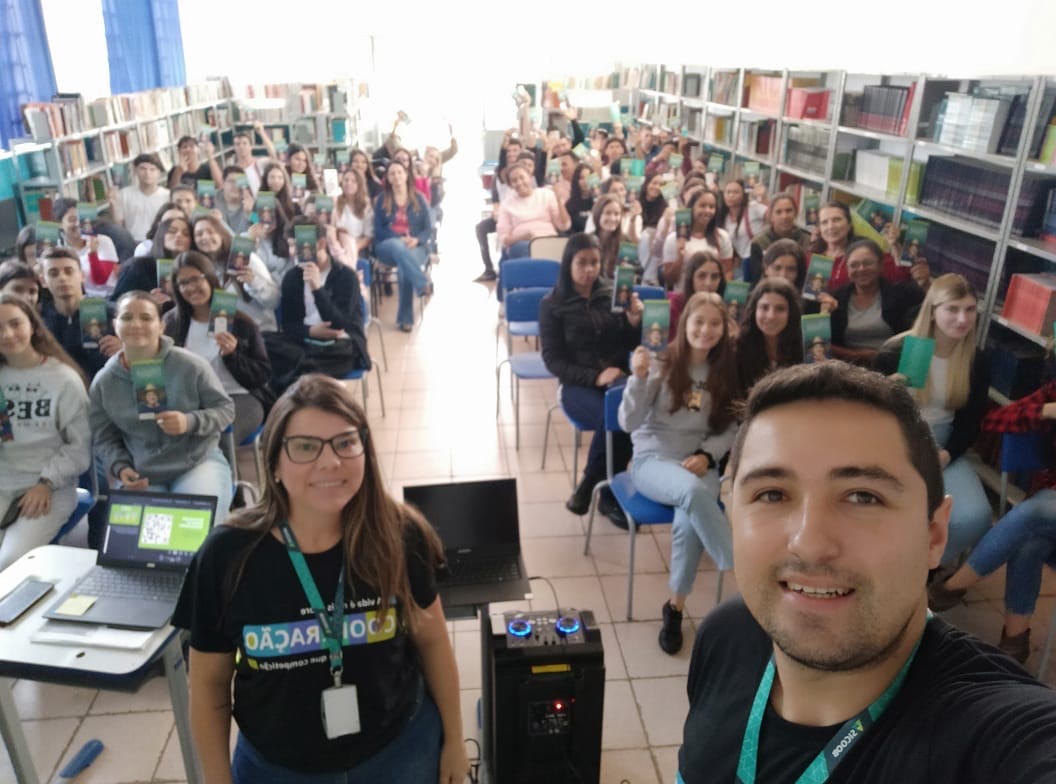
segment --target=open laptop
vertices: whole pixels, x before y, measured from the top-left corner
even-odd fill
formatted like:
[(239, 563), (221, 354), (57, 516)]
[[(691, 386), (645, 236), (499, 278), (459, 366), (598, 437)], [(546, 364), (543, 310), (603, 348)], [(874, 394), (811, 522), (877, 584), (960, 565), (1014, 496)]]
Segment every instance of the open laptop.
[(444, 607), (477, 606), (491, 602), (523, 600), (530, 591), (520, 547), (520, 542), (516, 479), (490, 480), (404, 487), (404, 501), (417, 507), (437, 531), (443, 543), (448, 569), (447, 577), (439, 582), (438, 588)]
[(105, 533), (97, 564), (45, 612), (45, 618), (135, 629), (158, 629), (168, 622), (175, 607), (187, 568), (211, 529), (216, 515), (216, 497), (153, 492), (111, 490), (109, 496)]

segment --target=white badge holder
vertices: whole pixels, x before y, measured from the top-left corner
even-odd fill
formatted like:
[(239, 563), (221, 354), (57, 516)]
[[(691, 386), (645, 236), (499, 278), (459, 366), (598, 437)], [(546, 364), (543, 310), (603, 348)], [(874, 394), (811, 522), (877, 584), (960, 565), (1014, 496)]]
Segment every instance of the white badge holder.
[(357, 687), (353, 685), (336, 685), (323, 690), (321, 697), (321, 710), (323, 727), (328, 739), (332, 740), (346, 735), (357, 734), (361, 730), (359, 712)]

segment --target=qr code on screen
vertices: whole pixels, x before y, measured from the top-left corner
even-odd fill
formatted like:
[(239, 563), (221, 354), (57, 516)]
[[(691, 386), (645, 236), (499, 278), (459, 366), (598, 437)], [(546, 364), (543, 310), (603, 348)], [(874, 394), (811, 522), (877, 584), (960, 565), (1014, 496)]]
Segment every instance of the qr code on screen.
[(172, 514), (156, 513), (149, 513), (144, 516), (143, 525), (141, 531), (141, 543), (145, 545), (165, 546), (170, 542), (173, 523), (173, 518)]

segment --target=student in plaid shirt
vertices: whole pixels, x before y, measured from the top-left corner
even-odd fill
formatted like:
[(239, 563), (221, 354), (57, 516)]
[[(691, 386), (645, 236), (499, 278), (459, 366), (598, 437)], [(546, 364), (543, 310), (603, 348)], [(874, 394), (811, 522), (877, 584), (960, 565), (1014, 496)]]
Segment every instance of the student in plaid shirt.
[[(1022, 663), (1030, 656), (1030, 622), (1040, 590), (1044, 563), (1056, 564), (1056, 469), (1051, 468), (1037, 473), (1034, 480), (1035, 493), (1009, 511), (978, 543), (965, 564), (943, 584), (931, 586), (929, 602), (934, 610), (948, 609), (958, 603), (968, 588), (1006, 562), (1005, 619), (999, 647)], [(988, 414), (983, 421), (983, 429), (990, 432), (1013, 433), (1051, 431), (1050, 422), (1056, 419), (1056, 381), (1051, 381), (1034, 393)]]

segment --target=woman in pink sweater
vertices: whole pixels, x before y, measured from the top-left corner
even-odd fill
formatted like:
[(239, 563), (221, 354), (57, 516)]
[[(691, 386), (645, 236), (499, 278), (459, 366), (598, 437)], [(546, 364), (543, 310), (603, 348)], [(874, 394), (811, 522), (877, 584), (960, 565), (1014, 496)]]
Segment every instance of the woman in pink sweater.
[(571, 220), (564, 206), (549, 188), (536, 188), (532, 175), (523, 164), (516, 164), (510, 167), (507, 179), (511, 192), (501, 203), (497, 225), (497, 231), (503, 250), (503, 258), (528, 257), (530, 241), (536, 237), (555, 235), (570, 228)]

